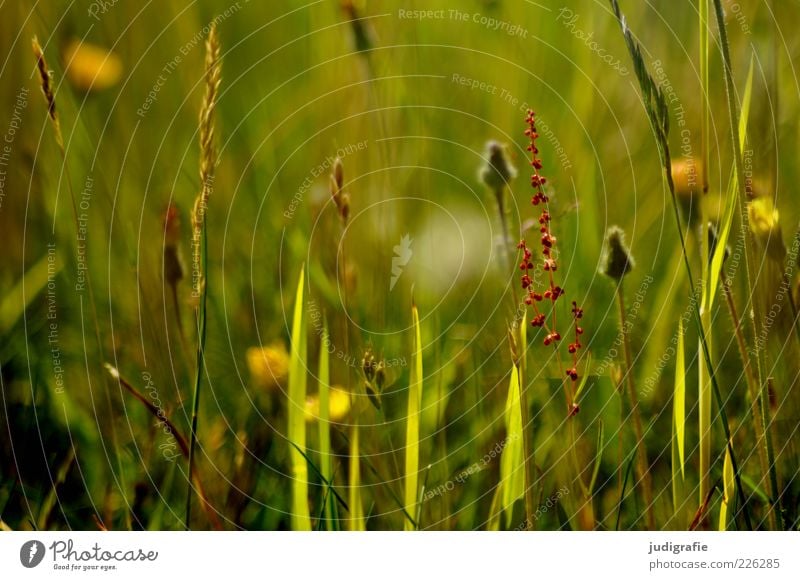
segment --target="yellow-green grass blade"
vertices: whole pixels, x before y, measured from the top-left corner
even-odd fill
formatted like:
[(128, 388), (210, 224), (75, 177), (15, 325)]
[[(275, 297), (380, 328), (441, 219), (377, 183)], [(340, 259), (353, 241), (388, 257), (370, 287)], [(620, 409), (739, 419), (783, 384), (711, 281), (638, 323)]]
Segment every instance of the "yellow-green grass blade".
[[(320, 470), (324, 478), (333, 486), (331, 446), (330, 448), (329, 397), (330, 386), (329, 367), (329, 352), (327, 346), (330, 342), (326, 317), (323, 316), (323, 323), (319, 357), (318, 376), (319, 419), (318, 423), (319, 435)], [(324, 495), (327, 499), (323, 508), (323, 516), (326, 521), (327, 529), (332, 531), (335, 527), (336, 513), (336, 505), (334, 496), (326, 490)]]
[(686, 421), (685, 408), (686, 373), (685, 366), (684, 332), (681, 320), (679, 322), (674, 387), (674, 394), (673, 409), (675, 433), (676, 438), (681, 478), (685, 480), (685, 419)]
[[(698, 487), (699, 493), (699, 505), (703, 505), (708, 495), (711, 482), (710, 464), (712, 437), (711, 420), (712, 388), (710, 382), (709, 366), (702, 356), (702, 349), (704, 348), (701, 337), (698, 341), (698, 416), (699, 438), (699, 467), (700, 483)], [(702, 313), (701, 323), (706, 342), (710, 347), (710, 312), (706, 311)]]
[(730, 448), (726, 445), (726, 449), (723, 467), (723, 489), (724, 495), (721, 503), (719, 521), (719, 531), (723, 531), (727, 530), (728, 516), (730, 512), (730, 508), (734, 500), (735, 484), (734, 474), (730, 454)]
[(304, 455), (306, 447), (306, 427), (304, 414), (307, 384), (305, 360), (307, 355), (307, 334), (304, 304), (304, 285), (305, 271), (303, 267), (300, 273), (296, 294), (292, 327), (288, 394), (289, 398), (288, 415), (288, 440), (295, 445), (290, 447), (292, 483), (292, 502), (291, 525), (293, 530), (310, 531), (311, 523), (308, 502), (308, 468)]
[(505, 411), (506, 441), (502, 451), (500, 469), (502, 493), (501, 504), (506, 520), (506, 525), (510, 527), (514, 503), (524, 497), (524, 463), (522, 443), (522, 424), (520, 402), (519, 372), (516, 365), (512, 365), (508, 396)]
[(489, 516), (486, 527), (487, 531), (499, 531), (500, 525), (501, 508), (500, 503), (502, 492), (502, 485), (498, 485), (492, 495), (492, 500), (490, 505)]
[[(414, 335), (414, 344), (410, 379), (408, 393), (408, 402), (405, 457), (405, 509), (408, 514), (416, 514), (419, 466), (419, 442), (420, 410), (422, 399), (422, 381), (423, 373), (420, 322), (417, 306), (412, 304), (412, 324)], [(410, 521), (406, 520), (404, 525), (406, 530), (413, 530), (414, 526)]]
[[(709, 296), (709, 307), (713, 305), (719, 283), (720, 275), (724, 260), (726, 247), (729, 238), (735, 212), (738, 205), (738, 182), (735, 165), (734, 165), (726, 196), (726, 202), (721, 225), (718, 229), (718, 240), (712, 256), (708, 290)], [(747, 126), (749, 115), (752, 93), (754, 63), (751, 57), (747, 81), (743, 98), (738, 130), (740, 139), (740, 150), (743, 154), (747, 135)]]
[(364, 531), (366, 528), (364, 518), (361, 494), (360, 461), (360, 455), (359, 442), (360, 431), (357, 418), (356, 418), (351, 428), (351, 432), (349, 450), (350, 461), (348, 482), (349, 488), (348, 500), (350, 517), (348, 519), (350, 531)]
[(681, 526), (683, 522), (680, 515), (681, 510), (680, 507), (682, 503), (682, 475), (680, 474), (678, 453), (677, 448), (677, 439), (675, 422), (673, 422), (671, 429), (671, 443), (670, 447), (671, 461), (671, 487), (673, 506), (673, 519), (677, 521)]

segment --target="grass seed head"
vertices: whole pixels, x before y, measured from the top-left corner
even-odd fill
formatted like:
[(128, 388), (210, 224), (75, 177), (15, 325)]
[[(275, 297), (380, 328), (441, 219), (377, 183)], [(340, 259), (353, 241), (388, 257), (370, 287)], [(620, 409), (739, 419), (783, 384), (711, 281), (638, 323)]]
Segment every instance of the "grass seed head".
[(214, 141), (215, 137), (215, 130), (214, 115), (216, 108), (221, 78), (220, 45), (215, 23), (212, 22), (206, 42), (205, 73), (205, 92), (199, 116), (199, 139), (201, 152), (200, 161), (200, 169), (201, 191), (195, 202), (192, 215), (193, 227), (196, 235), (205, 219), (205, 213), (210, 195), (213, 187), (214, 175), (217, 159), (217, 154)]
[(37, 67), (39, 74), (41, 90), (45, 98), (48, 110), (48, 114), (54, 127), (59, 145), (63, 146), (63, 141), (56, 106), (56, 102), (52, 80), (52, 73), (48, 66), (41, 46), (36, 35), (32, 39), (32, 49), (37, 62)]
[(496, 141), (492, 140), (487, 143), (485, 154), (485, 163), (481, 168), (479, 176), (481, 180), (489, 189), (497, 194), (501, 193), (510, 182), (515, 178), (517, 173), (515, 168), (510, 161), (506, 146)]
[(350, 201), (349, 195), (346, 191), (344, 185), (344, 175), (343, 164), (341, 158), (337, 156), (335, 160), (329, 182), (330, 193), (338, 212), (343, 225), (347, 224), (349, 217), (350, 209), (349, 205)]
[(635, 262), (625, 241), (625, 235), (623, 230), (617, 226), (611, 226), (608, 230), (606, 236), (604, 252), (601, 261), (601, 265), (600, 272), (605, 275), (617, 281), (619, 281), (634, 268)]

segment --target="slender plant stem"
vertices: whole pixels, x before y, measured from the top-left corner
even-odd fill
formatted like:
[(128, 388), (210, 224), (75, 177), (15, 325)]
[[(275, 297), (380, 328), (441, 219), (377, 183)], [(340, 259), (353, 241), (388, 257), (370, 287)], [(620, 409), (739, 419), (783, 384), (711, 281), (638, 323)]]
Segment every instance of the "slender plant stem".
[[(768, 454), (760, 406), (759, 391), (757, 379), (754, 375), (744, 336), (740, 319), (731, 288), (731, 282), (723, 268), (720, 272), (720, 280), (728, 309), (733, 322), (737, 346), (743, 365), (745, 377), (751, 402), (751, 410), (760, 464), (762, 471), (762, 478), (766, 478), (769, 470)], [(768, 516), (771, 528), (776, 529), (777, 525), (775, 510), (769, 509)]]
[(188, 483), (185, 513), (185, 528), (190, 530), (191, 518), (191, 508), (193, 492), (192, 479), (194, 468), (194, 459), (197, 442), (197, 429), (203, 368), (204, 370), (204, 356), (206, 337), (206, 314), (207, 292), (206, 274), (207, 270), (207, 236), (205, 218), (204, 216), (201, 226), (201, 263), (202, 273), (199, 302), (197, 309), (196, 316), (198, 339), (196, 357), (196, 365), (192, 408), (188, 465)]
[[(496, 199), (503, 239), (502, 245), (508, 272), (512, 274), (516, 271), (515, 265), (512, 256), (516, 252), (512, 251), (513, 244), (504, 202), (505, 190), (505, 186), (500, 186), (494, 193)], [(516, 323), (517, 313), (520, 305), (517, 292), (516, 284), (512, 282), (511, 286), (512, 290), (513, 304), (513, 315)]]
[(703, 106), (701, 129), (701, 168), (702, 190), (705, 195), (709, 190), (708, 172), (709, 164), (709, 148), (710, 118), (709, 85), (709, 39), (708, 0), (699, 0), (699, 21), (700, 55), (701, 95)]
[(627, 383), (634, 432), (636, 439), (636, 469), (639, 481), (641, 481), (644, 493), (645, 509), (645, 516), (649, 530), (657, 530), (653, 510), (653, 496), (649, 468), (644, 440), (644, 434), (633, 370), (633, 361), (629, 338), (625, 328), (626, 311), (624, 298), (623, 283), (621, 279), (617, 287), (617, 297), (620, 319), (620, 329), (623, 339), (623, 346), (625, 362), (625, 374), (623, 378)]

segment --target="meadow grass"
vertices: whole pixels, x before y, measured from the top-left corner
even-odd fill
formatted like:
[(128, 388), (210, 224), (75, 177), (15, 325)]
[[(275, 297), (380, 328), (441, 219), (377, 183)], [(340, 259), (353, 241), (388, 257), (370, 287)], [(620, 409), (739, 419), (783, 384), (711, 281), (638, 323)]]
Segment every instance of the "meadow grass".
[[(798, 529), (798, 419), (797, 234), (800, 211), (784, 190), (796, 181), (797, 111), (787, 71), (800, 39), (789, 37), (785, 55), (770, 41), (779, 29), (757, 10), (744, 10), (752, 36), (714, 0), (683, 4), (655, 19), (654, 7), (632, 2), (576, 0), (565, 10), (474, 0), (468, 11), (520, 26), (516, 35), (449, 17), (409, 21), (393, 9), (356, 1), (295, 8), (283, 3), (141, 7), (114, 4), (88, 31), (85, 13), (55, 7), (0, 6), (0, 43), (5, 49), (0, 130), (17, 127), (1, 167), (0, 226), (11, 240), (0, 276), (6, 290), (0, 301), (0, 364), (7, 440), (0, 442), (0, 524), (11, 529), (525, 530), (704, 529)], [(779, 116), (771, 117), (773, 91), (781, 94)], [(93, 44), (90, 52), (75, 48), (83, 33)], [(20, 87), (42, 92), (29, 103)], [(798, 15), (776, 6), (786, 24)], [(192, 248), (185, 277), (182, 247)]]

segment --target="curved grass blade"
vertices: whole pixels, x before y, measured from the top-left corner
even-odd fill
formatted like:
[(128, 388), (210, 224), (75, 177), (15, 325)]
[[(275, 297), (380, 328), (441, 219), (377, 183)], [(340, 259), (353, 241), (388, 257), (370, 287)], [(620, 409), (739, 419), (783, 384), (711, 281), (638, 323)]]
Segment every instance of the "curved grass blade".
[[(708, 289), (709, 303), (709, 308), (713, 305), (717, 290), (719, 286), (720, 277), (735, 212), (738, 205), (738, 198), (739, 192), (737, 184), (736, 166), (734, 165), (728, 188), (722, 222), (719, 232), (719, 236), (712, 255)], [(747, 134), (747, 126), (752, 94), (754, 62), (751, 56), (750, 66), (742, 104), (741, 114), (739, 122), (740, 152), (744, 152)]]
[(364, 517), (362, 500), (361, 495), (361, 480), (360, 465), (361, 461), (360, 452), (360, 430), (357, 417), (351, 427), (352, 434), (349, 440), (349, 455), (348, 502), (351, 507), (349, 523), (350, 531), (364, 531), (366, 528)]
[(735, 483), (733, 470), (730, 455), (730, 451), (726, 448), (723, 470), (723, 497), (720, 508), (719, 523), (719, 531), (724, 531), (727, 529), (728, 515), (731, 509), (734, 499)]
[(305, 406), (307, 383), (305, 360), (307, 353), (307, 331), (305, 321), (305, 312), (303, 300), (304, 293), (305, 267), (300, 272), (296, 293), (292, 327), (288, 395), (289, 400), (288, 411), (288, 441), (293, 445), (290, 450), (292, 481), (292, 502), (291, 525), (293, 530), (311, 531), (311, 523), (308, 502), (308, 470), (305, 456), (306, 436), (306, 429), (304, 412)]
[[(407, 513), (411, 514), (416, 513), (416, 507), (418, 496), (419, 456), (419, 441), (420, 411), (422, 399), (422, 381), (423, 373), (420, 323), (417, 306), (412, 303), (412, 325), (414, 333), (414, 345), (408, 396), (408, 403), (406, 433), (405, 466), (405, 501), (404, 506)], [(412, 530), (416, 528), (407, 520), (405, 524), (405, 530)]]
[(681, 478), (682, 482), (685, 478), (685, 423), (686, 419), (685, 408), (685, 395), (686, 381), (684, 335), (684, 331), (681, 320), (679, 324), (676, 360), (673, 409), (674, 424)]
[(501, 454), (500, 462), (501, 496), (501, 508), (505, 515), (506, 527), (510, 526), (515, 501), (524, 498), (524, 489), (525, 485), (524, 476), (524, 462), (522, 444), (522, 423), (520, 405), (519, 371), (516, 365), (512, 365), (510, 376), (508, 395), (505, 410), (506, 442)]

